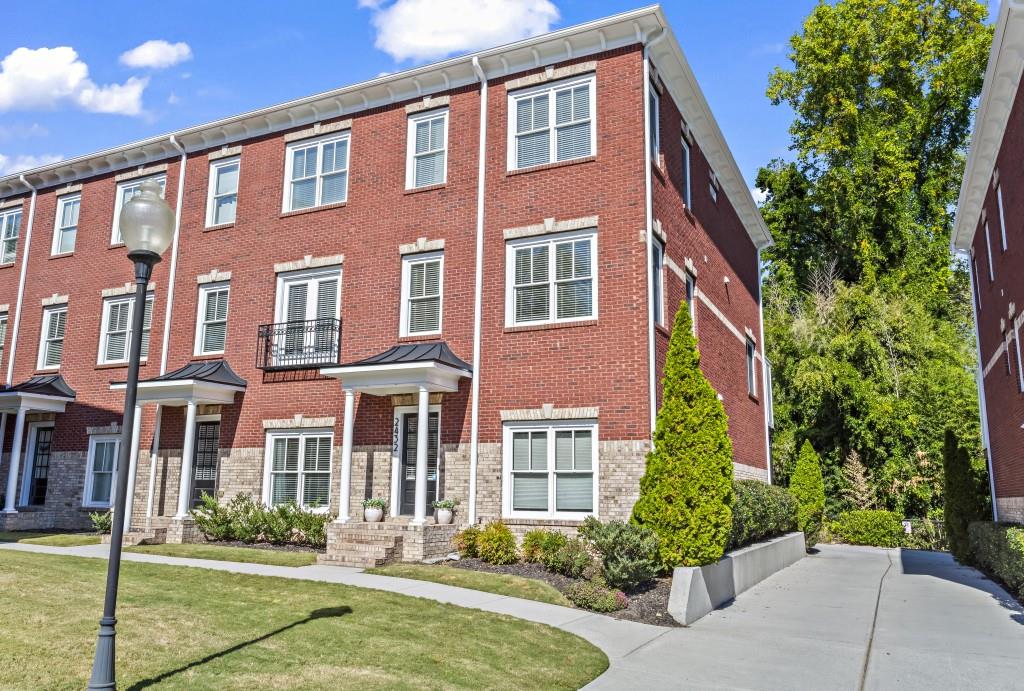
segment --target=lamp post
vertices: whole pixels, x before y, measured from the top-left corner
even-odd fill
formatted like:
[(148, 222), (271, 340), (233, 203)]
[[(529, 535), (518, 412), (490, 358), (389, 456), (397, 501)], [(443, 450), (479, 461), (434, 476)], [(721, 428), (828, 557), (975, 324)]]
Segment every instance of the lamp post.
[(154, 181), (150, 180), (142, 183), (140, 193), (124, 205), (119, 217), (119, 227), (128, 251), (128, 258), (134, 262), (136, 284), (122, 428), (116, 472), (116, 487), (103, 615), (101, 619), (92, 672), (87, 689), (116, 689), (115, 666), (115, 614), (127, 496), (128, 476), (137, 391), (147, 287), (155, 264), (159, 262), (173, 238), (174, 215), (160, 195), (160, 186)]

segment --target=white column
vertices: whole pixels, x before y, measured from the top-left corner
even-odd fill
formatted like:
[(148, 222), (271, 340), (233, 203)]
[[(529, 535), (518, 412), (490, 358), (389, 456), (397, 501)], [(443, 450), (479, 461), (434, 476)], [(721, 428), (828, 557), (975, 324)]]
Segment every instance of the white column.
[(429, 430), (429, 393), (426, 387), (421, 386), (419, 390), (417, 428), (417, 441), (415, 479), (415, 496), (413, 524), (421, 525), (425, 523), (426, 517), (428, 448)]
[(350, 510), (351, 498), (351, 474), (353, 439), (354, 421), (354, 390), (350, 388), (344, 388), (344, 414), (339, 501), (339, 511), (337, 522), (345, 523), (351, 520)]
[(179, 520), (188, 516), (190, 505), (190, 493), (192, 474), (197, 407), (195, 401), (190, 400), (187, 405), (187, 409), (182, 456), (181, 474), (179, 487), (178, 504), (178, 510), (176, 516)]
[(143, 410), (142, 405), (136, 405), (132, 430), (127, 487), (127, 493), (123, 526), (125, 533), (129, 532), (133, 510), (140, 439)]
[(160, 444), (160, 435), (162, 412), (162, 406), (158, 405), (156, 409), (154, 428), (153, 441), (151, 449), (149, 478), (146, 509), (147, 529), (151, 527), (151, 520), (153, 516), (153, 511), (157, 466)]
[(5, 438), (7, 419), (8, 415), (6, 411), (0, 414), (0, 465), (2, 465), (2, 454)]
[(9, 464), (9, 472), (7, 481), (4, 513), (16, 513), (15, 505), (16, 501), (17, 482), (22, 452), (21, 448), (23, 439), (26, 409), (20, 406), (17, 411), (12, 447)]

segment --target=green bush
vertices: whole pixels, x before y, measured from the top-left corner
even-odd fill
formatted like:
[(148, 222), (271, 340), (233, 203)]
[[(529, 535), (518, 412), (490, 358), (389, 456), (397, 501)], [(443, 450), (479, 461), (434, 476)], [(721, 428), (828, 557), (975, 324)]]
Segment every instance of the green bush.
[(900, 535), (900, 548), (939, 551), (949, 551), (944, 528), (940, 522), (927, 518), (910, 519), (912, 533), (908, 534), (903, 530)]
[(587, 518), (579, 530), (580, 536), (590, 544), (600, 557), (604, 579), (613, 587), (629, 589), (634, 588), (654, 578), (659, 571), (659, 540), (657, 534), (649, 528), (616, 521), (603, 523), (591, 516)]
[(525, 534), (522, 544), (522, 557), (524, 561), (532, 563), (543, 563), (546, 556), (554, 553), (566, 543), (567, 538), (564, 534), (550, 530), (538, 529), (529, 531)]
[(841, 542), (854, 545), (866, 545), (882, 547), (895, 547), (899, 546), (903, 530), (900, 517), (893, 512), (882, 510), (855, 510), (842, 513), (830, 526), (831, 532), (835, 539)]
[(789, 491), (797, 501), (797, 528), (805, 533), (806, 548), (811, 548), (817, 543), (824, 519), (825, 500), (824, 487), (819, 456), (814, 450), (809, 441), (805, 440), (798, 456), (797, 462), (790, 481)]
[(476, 546), (479, 557), (485, 562), (496, 565), (512, 564), (519, 560), (515, 537), (506, 525), (500, 521), (494, 521), (487, 525), (480, 533), (476, 540)]
[(1024, 598), (1024, 526), (1010, 524), (979, 521), (970, 523), (968, 531), (971, 561), (984, 571), (1002, 580), (1017, 597)]
[(733, 483), (734, 500), (732, 507), (732, 528), (728, 548), (735, 549), (755, 542), (784, 534), (795, 530), (797, 523), (797, 501), (786, 489), (756, 480), (738, 480)]
[(628, 599), (622, 591), (609, 588), (599, 579), (584, 581), (579, 581), (571, 584), (566, 590), (564, 594), (573, 604), (580, 608), (598, 612), (611, 612), (623, 609), (628, 605)]
[(264, 542), (276, 544), (303, 544), (318, 548), (326, 547), (326, 527), (335, 516), (305, 509), (292, 502), (268, 508), (248, 494), (237, 495), (225, 505), (219, 505), (216, 498), (204, 493), (201, 499), (201, 505), (191, 512), (199, 530), (208, 538), (214, 540), (233, 540), (249, 543)]
[(470, 526), (457, 533), (453, 539), (455, 546), (461, 557), (466, 558), (475, 558), (479, 556), (478, 547), (478, 540), (481, 533), (480, 528), (473, 526)]
[(105, 512), (93, 512), (89, 513), (90, 520), (96, 533), (108, 534), (112, 531), (113, 513), (109, 510)]
[(983, 507), (970, 461), (969, 451), (962, 447), (953, 431), (947, 428), (943, 456), (943, 468), (945, 479), (945, 493), (944, 522), (950, 551), (955, 559), (963, 563), (969, 562), (970, 558), (969, 523), (982, 520)]
[(578, 538), (566, 539), (564, 544), (554, 551), (544, 555), (544, 566), (550, 571), (572, 578), (580, 578), (593, 564), (594, 559), (586, 542)]
[(663, 567), (704, 565), (717, 561), (724, 553), (732, 526), (731, 519), (733, 456), (727, 417), (722, 403), (700, 369), (700, 359), (687, 306), (683, 303), (676, 313), (664, 369), (662, 405), (657, 416), (653, 449), (647, 456), (645, 473), (640, 482), (640, 496), (633, 509), (633, 522), (651, 528), (659, 536), (659, 557)]
[(293, 527), (295, 531), (295, 537), (297, 542), (311, 546), (317, 549), (325, 549), (327, 542), (327, 526), (334, 518), (331, 514), (308, 511), (300, 511), (295, 514)]
[(218, 540), (229, 540), (233, 539), (232, 517), (228, 507), (220, 504), (215, 497), (203, 492), (201, 496), (201, 505), (191, 511), (197, 528), (209, 539)]

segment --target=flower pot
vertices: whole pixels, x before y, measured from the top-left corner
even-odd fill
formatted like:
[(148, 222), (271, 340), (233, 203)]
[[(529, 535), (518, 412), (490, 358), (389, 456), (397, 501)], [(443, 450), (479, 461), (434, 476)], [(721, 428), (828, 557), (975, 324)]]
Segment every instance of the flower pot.
[(383, 517), (383, 509), (378, 507), (366, 507), (364, 510), (364, 520), (367, 522), (380, 522)]
[(439, 508), (435, 510), (435, 515), (436, 523), (440, 525), (447, 525), (452, 523), (453, 517), (453, 510), (451, 509)]

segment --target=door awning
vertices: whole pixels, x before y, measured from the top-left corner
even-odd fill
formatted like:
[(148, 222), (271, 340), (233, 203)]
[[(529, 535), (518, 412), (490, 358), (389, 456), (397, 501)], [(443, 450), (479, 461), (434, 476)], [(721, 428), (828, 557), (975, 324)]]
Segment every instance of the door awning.
[(20, 408), (34, 411), (51, 412), (64, 412), (67, 404), (74, 401), (77, 393), (69, 386), (60, 374), (34, 376), (26, 381), (13, 386), (0, 388), (0, 411), (7, 412), (15, 411)]
[(472, 376), (472, 366), (457, 357), (445, 342), (439, 342), (400, 344), (373, 356), (334, 367), (321, 368), (320, 372), (325, 376), (340, 379), (345, 387), (377, 395), (385, 395), (416, 392), (422, 386), (433, 392), (457, 392), (460, 378)]
[[(148, 403), (173, 406), (181, 406), (193, 402), (200, 404), (232, 404), (236, 393), (245, 390), (247, 382), (236, 374), (224, 359), (191, 362), (180, 368), (162, 375), (139, 381), (137, 403), (144, 404)], [(126, 382), (112, 382), (111, 390), (125, 390)]]

